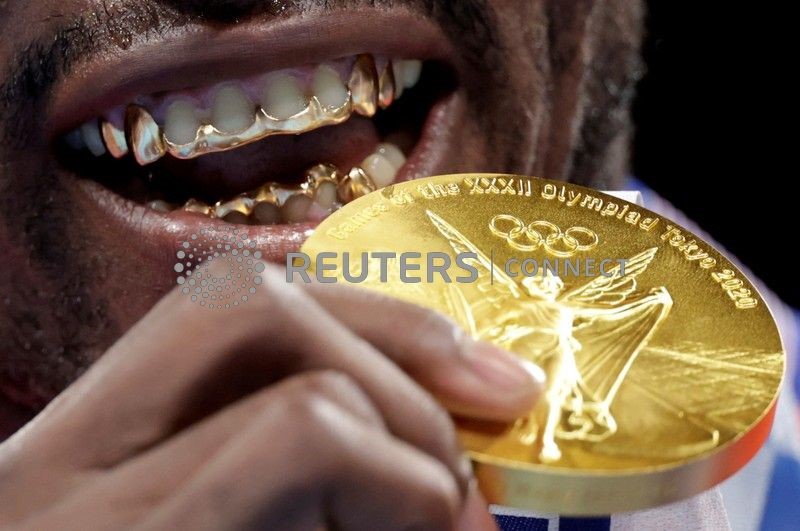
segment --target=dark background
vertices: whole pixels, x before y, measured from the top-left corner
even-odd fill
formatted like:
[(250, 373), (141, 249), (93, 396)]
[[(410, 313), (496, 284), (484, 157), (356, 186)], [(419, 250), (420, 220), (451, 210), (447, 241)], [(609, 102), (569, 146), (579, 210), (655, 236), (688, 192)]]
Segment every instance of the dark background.
[(797, 264), (789, 253), (798, 246), (797, 215), (800, 211), (798, 171), (789, 157), (796, 151), (794, 121), (797, 110), (791, 96), (783, 96), (785, 83), (779, 80), (781, 72), (797, 70), (798, 57), (779, 59), (792, 50), (779, 41), (785, 37), (790, 41), (798, 29), (781, 27), (792, 20), (787, 13), (763, 8), (764, 4), (649, 0), (648, 34), (643, 51), (648, 70), (641, 82), (633, 116), (637, 127), (632, 172), (686, 213), (748, 267), (787, 302), (800, 308), (800, 281)]

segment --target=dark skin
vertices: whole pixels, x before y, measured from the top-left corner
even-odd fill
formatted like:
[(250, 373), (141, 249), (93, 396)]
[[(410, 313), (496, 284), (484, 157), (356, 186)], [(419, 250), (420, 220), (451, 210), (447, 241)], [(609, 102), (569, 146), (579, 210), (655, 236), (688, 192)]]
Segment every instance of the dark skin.
[[(331, 523), (344, 529), (404, 528), (421, 522), (433, 529), (489, 527), (485, 510), (470, 489), (446, 411), (476, 417), (509, 421), (530, 408), (541, 387), (535, 377), (512, 378), (522, 370), (511, 356), (494, 352), (494, 369), (475, 365), (474, 346), (443, 318), (350, 288), (267, 286), (266, 295), (238, 313), (203, 313), (172, 291), (171, 256), (146, 236), (132, 238), (53, 157), (53, 140), (94, 113), (91, 104), (69, 108), (84, 73), (131, 51), (195, 33), (223, 36), (241, 27), (279, 26), (298, 16), (312, 18), (334, 12), (403, 11), (437, 28), (454, 52), (447, 56), (458, 76), (447, 128), (438, 132), (436, 173), (495, 171), (540, 175), (601, 188), (616, 188), (625, 172), (630, 127), (627, 109), (639, 68), (642, 8), (635, 0), (556, 2), (507, 0), (351, 2), (222, 0), (216, 1), (0, 0), (0, 244), (7, 268), (0, 281), (0, 439), (13, 433), (49, 403), (30, 428), (0, 447), (0, 499), (16, 501), (0, 504), (0, 525), (76, 526), (103, 521), (109, 528), (135, 524), (153, 528), (206, 526), (212, 528), (280, 527), (290, 520), (300, 530)], [(269, 475), (248, 463), (277, 467), (293, 459), (291, 443), (265, 454), (264, 442), (278, 435), (320, 457)], [(296, 336), (301, 320), (291, 306), (300, 305), (326, 323), (323, 335)], [(299, 237), (259, 240), (268, 259), (278, 262), (303, 239)], [(87, 509), (101, 493), (124, 503), (125, 511)], [(397, 459), (392, 466), (359, 450), (366, 443)], [(165, 466), (175, 467), (168, 483), (143, 480)], [(362, 504), (374, 508), (356, 522), (345, 508)], [(386, 491), (407, 493), (408, 506), (380, 497)], [(31, 496), (28, 487), (44, 474), (50, 487)], [(206, 501), (220, 510), (205, 514), (192, 509)], [(241, 495), (219, 497), (234, 480)], [(197, 332), (236, 328), (232, 336)], [(437, 362), (423, 368), (421, 353), (428, 353)], [(301, 495), (290, 489), (294, 481), (308, 486)], [(355, 349), (364, 352), (366, 361), (344, 354)], [(120, 201), (114, 211), (138, 212)], [(367, 323), (363, 315), (393, 316)], [(424, 331), (411, 337), (398, 331), (411, 328)], [(164, 375), (164, 362), (182, 370)], [(282, 407), (298, 412), (290, 418), (281, 415)], [(378, 382), (394, 382), (386, 391)]]

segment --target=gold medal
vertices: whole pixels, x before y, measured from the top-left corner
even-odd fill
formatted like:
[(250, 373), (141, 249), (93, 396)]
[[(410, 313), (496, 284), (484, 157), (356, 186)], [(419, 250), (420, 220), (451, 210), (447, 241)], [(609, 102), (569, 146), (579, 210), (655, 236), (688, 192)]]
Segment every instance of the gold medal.
[(669, 503), (712, 487), (740, 469), (757, 451), (768, 436), (784, 368), (784, 353), (776, 326), (765, 303), (741, 272), (712, 247), (676, 224), (639, 206), (573, 184), (509, 175), (469, 174), (428, 178), (394, 185), (356, 200), (326, 219), (302, 247), (319, 273), (447, 313), (475, 337), (492, 342), (541, 366), (548, 376), (545, 394), (535, 410), (511, 426), (458, 420), (460, 438), (473, 459), (481, 487), (489, 502), (535, 511), (579, 515), (611, 514)]

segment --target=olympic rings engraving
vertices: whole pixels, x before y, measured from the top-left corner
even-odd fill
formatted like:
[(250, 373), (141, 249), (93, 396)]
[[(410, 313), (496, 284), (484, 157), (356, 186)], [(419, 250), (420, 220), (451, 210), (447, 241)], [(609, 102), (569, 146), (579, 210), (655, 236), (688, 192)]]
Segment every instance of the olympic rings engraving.
[(496, 236), (505, 240), (514, 249), (525, 252), (536, 250), (543, 247), (548, 253), (558, 257), (569, 257), (579, 252), (587, 251), (595, 247), (599, 242), (599, 237), (595, 232), (585, 227), (575, 226), (563, 231), (556, 225), (550, 222), (541, 220), (534, 221), (526, 225), (523, 221), (512, 215), (500, 214), (493, 217), (489, 225), (490, 231)]

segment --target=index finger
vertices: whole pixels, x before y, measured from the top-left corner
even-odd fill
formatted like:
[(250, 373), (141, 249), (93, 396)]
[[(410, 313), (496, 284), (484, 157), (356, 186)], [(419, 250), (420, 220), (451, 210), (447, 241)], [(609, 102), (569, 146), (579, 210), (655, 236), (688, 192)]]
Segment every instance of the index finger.
[(430, 392), (453, 413), (480, 419), (505, 421), (515, 419), (531, 411), (543, 390), (545, 377), (544, 372), (534, 364), (488, 343), (474, 341), (452, 320), (437, 312), (374, 292), (336, 284), (320, 284), (311, 282), (306, 289), (326, 309), (349, 328), (372, 344), (396, 363)]

